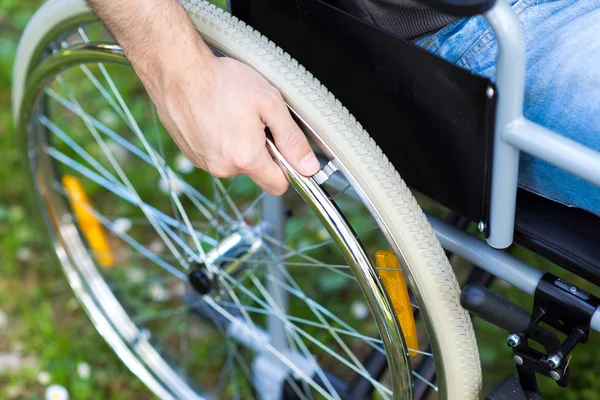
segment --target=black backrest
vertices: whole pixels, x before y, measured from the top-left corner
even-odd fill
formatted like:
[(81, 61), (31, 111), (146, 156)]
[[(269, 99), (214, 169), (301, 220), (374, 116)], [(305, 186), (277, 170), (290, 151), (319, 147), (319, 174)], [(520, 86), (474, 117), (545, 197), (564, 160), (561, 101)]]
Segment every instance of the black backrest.
[(474, 16), (475, 15), (482, 14), (491, 9), (495, 4), (497, 0), (417, 0), (444, 13), (462, 17)]
[[(319, 0), (231, 0), (233, 14), (260, 31), (300, 62), (331, 90), (335, 95), (365, 127), (410, 186), (438, 202), (474, 221), (487, 220), (495, 108), (495, 90), (491, 81), (471, 73), (428, 52), (364, 22)], [(492, 96), (485, 95), (489, 88), (494, 89)]]

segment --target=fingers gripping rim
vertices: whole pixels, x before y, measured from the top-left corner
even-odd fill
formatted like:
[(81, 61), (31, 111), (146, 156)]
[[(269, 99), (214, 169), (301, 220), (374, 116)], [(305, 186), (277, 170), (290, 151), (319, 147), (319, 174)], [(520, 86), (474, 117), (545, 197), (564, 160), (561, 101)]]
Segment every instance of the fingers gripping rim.
[(459, 304), (459, 287), (451, 267), (425, 216), (410, 191), (382, 152), (354, 118), (323, 85), (292, 58), (273, 43), (236, 18), (206, 2), (198, 0), (181, 0), (198, 30), (207, 42), (255, 68), (283, 93), (284, 98), (321, 134), (325, 142), (356, 179), (381, 220), (387, 226), (390, 235), (404, 261), (404, 265), (421, 296), (430, 325), (428, 329), (437, 339), (438, 352), (441, 356), (443, 370), (439, 375), (441, 388), (450, 399), (475, 399), (479, 397), (481, 386), (481, 374), (478, 351), (470, 318), (467, 312)]

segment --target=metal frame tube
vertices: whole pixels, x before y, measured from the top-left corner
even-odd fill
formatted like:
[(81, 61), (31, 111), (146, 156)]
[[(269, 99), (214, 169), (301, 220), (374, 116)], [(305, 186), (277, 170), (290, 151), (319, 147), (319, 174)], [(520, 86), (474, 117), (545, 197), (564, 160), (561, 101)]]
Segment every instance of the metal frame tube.
[[(281, 242), (285, 242), (285, 207), (283, 201), (283, 197), (277, 197), (268, 195), (264, 197), (262, 206), (263, 220), (267, 225), (267, 230), (272, 237)], [(288, 341), (288, 333), (284, 322), (276, 315), (271, 314), (267, 318), (267, 325), (272, 344), (278, 350), (282, 352), (290, 348), (290, 344)], [(277, 306), (282, 313), (287, 313), (288, 309), (288, 292), (283, 288), (272, 280), (267, 280), (266, 284), (268, 292), (270, 293)], [(268, 272), (278, 281), (285, 282), (285, 277), (282, 270), (286, 267), (278, 260), (273, 260), (273, 264), (267, 266)], [(271, 249), (272, 256), (279, 257), (283, 254), (281, 248)]]
[[(428, 219), (443, 248), (466, 259), (472, 263), (529, 294), (534, 295), (538, 284), (544, 274), (543, 272), (517, 259), (504, 251), (491, 248), (484, 242), (466, 232), (455, 227), (437, 217), (427, 214)], [(600, 332), (600, 312), (598, 308), (594, 314), (591, 323), (591, 328)]]
[(503, 133), (508, 125), (522, 116), (525, 80), (525, 42), (522, 28), (516, 15), (506, 0), (499, 0), (493, 8), (484, 15), (495, 34), (498, 47), (496, 82), (499, 91), (494, 145), (489, 235), (488, 242), (493, 248), (506, 248), (512, 243), (513, 237), (518, 179), (519, 150), (504, 141)]
[(443, 248), (462, 257), (499, 278), (528, 293), (533, 295), (539, 282), (543, 276), (542, 272), (515, 258), (504, 251), (490, 248), (485, 242), (470, 234), (451, 225), (437, 217), (428, 214), (427, 217), (435, 232)]
[(545, 128), (522, 117), (510, 125), (503, 135), (505, 141), (514, 146), (541, 159), (545, 160), (600, 187), (600, 152), (594, 150)]

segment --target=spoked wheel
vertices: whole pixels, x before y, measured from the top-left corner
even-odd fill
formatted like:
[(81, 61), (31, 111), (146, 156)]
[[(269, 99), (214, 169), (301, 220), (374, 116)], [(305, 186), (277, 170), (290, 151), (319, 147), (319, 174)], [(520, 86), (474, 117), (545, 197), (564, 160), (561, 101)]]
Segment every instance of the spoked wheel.
[(411, 398), (414, 382), (424, 379), (416, 372), (420, 364), (435, 362), (437, 381), (427, 382), (440, 398), (477, 399), (482, 382), (477, 349), (469, 316), (458, 304), (459, 288), (444, 253), (409, 190), (369, 136), (321, 84), (279, 48), (235, 18), (203, 1), (182, 1), (195, 25), (217, 54), (236, 58), (254, 67), (281, 91), (295, 117), (321, 155), (323, 168), (314, 178), (304, 178), (287, 170), (294, 189), (278, 199), (264, 194), (245, 176), (221, 180), (190, 166), (160, 124), (150, 100), (121, 52), (80, 0), (54, 0), (45, 4), (34, 17), (21, 42), (15, 66), (13, 105), (25, 145), (28, 168), (56, 253), (70, 283), (100, 333), (134, 373), (162, 398)]

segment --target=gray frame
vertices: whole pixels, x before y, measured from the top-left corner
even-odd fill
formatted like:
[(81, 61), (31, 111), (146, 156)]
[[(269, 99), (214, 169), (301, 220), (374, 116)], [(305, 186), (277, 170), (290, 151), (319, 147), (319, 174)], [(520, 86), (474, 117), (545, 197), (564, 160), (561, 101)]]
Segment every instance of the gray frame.
[[(492, 187), (490, 221), (490, 235), (486, 243), (432, 215), (427, 216), (439, 240), (444, 248), (464, 258), (501, 279), (530, 294), (534, 294), (543, 273), (501, 250), (511, 245), (513, 241), (520, 150), (524, 151), (559, 167), (600, 187), (600, 153), (526, 119), (523, 115), (523, 106), (525, 79), (525, 42), (522, 28), (518, 18), (506, 0), (498, 0), (495, 6), (484, 15), (495, 34), (498, 45), (496, 83), (499, 90), (492, 174)], [(594, 314), (591, 325), (592, 329), (600, 331), (600, 307)]]
[(496, 81), (499, 92), (492, 172), (492, 183), (489, 245), (498, 249), (506, 248), (512, 244), (514, 227), (519, 160), (520, 151), (524, 151), (555, 165), (600, 187), (600, 153), (523, 118), (523, 106), (525, 75), (525, 43), (522, 29), (518, 18), (506, 0), (499, 0), (493, 8), (484, 15), (495, 34), (498, 47)]

